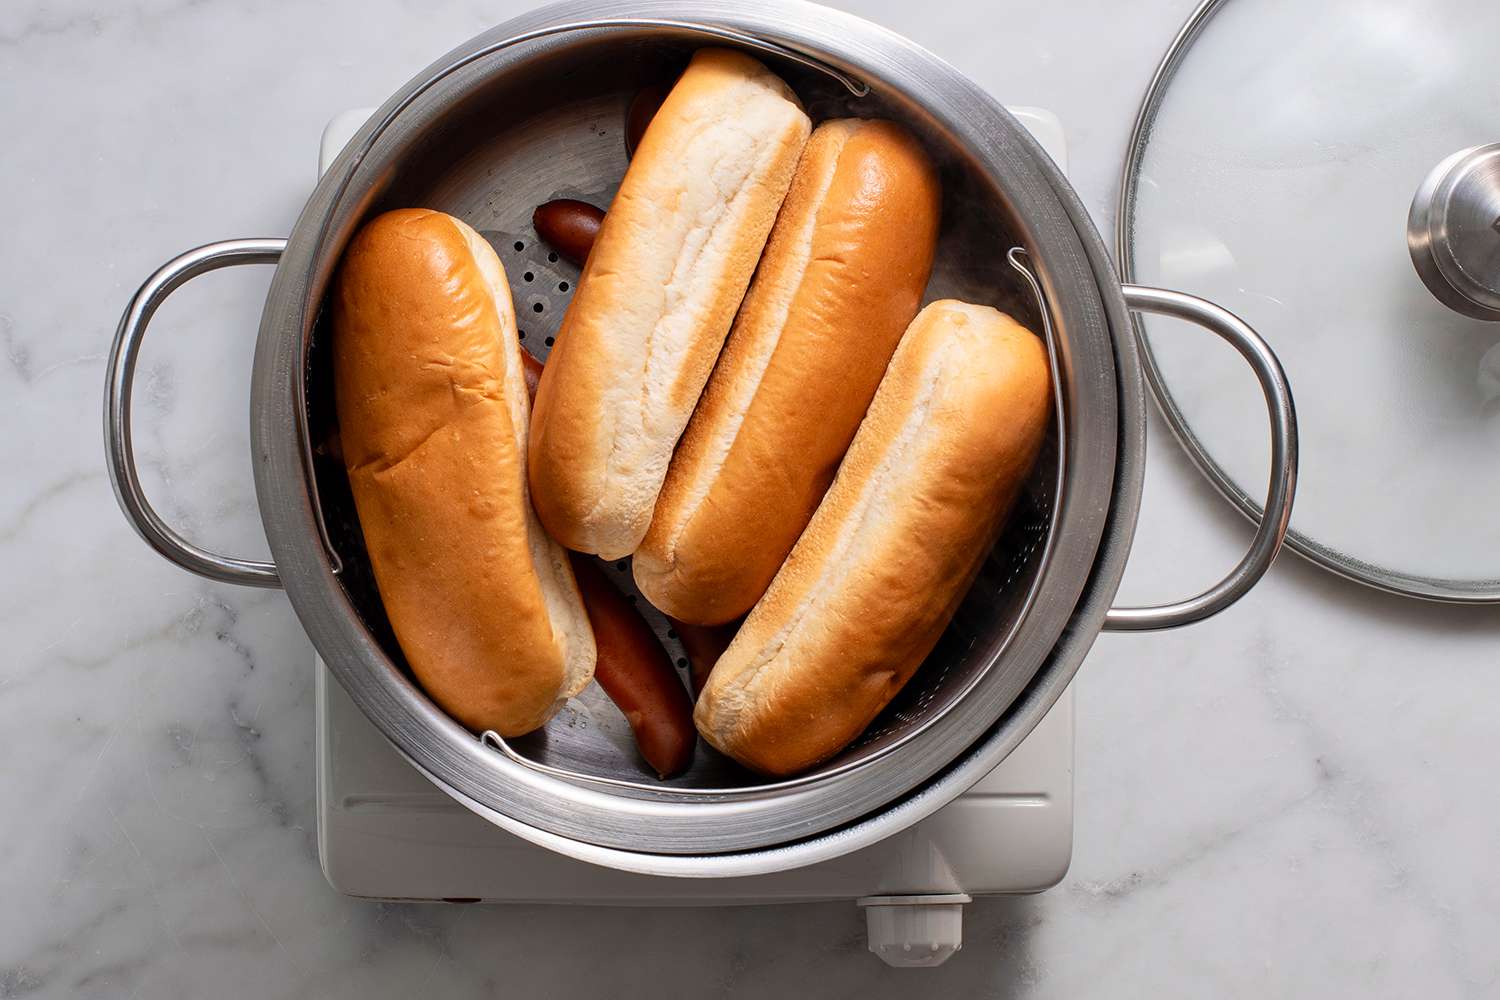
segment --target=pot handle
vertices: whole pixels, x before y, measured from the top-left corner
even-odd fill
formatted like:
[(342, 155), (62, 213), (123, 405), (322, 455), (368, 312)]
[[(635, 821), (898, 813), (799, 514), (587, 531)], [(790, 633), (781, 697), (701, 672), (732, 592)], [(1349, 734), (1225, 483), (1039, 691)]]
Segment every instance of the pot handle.
[(1294, 403), (1284, 370), (1271, 348), (1248, 324), (1218, 304), (1181, 292), (1127, 284), (1121, 286), (1128, 309), (1180, 318), (1215, 333), (1233, 346), (1252, 367), (1265, 396), (1270, 417), (1271, 467), (1264, 513), (1248, 552), (1224, 580), (1193, 598), (1172, 604), (1147, 607), (1118, 607), (1109, 609), (1103, 627), (1107, 631), (1143, 631), (1173, 628), (1205, 619), (1231, 606), (1257, 583), (1273, 563), (1287, 532), (1295, 493), (1298, 462), (1298, 439)]
[(132, 439), (131, 410), (134, 374), (145, 330), (157, 309), (172, 292), (196, 276), (232, 265), (276, 263), (287, 244), (283, 239), (239, 239), (208, 244), (186, 252), (167, 262), (146, 280), (131, 299), (119, 323), (108, 361), (104, 414), (104, 432), (109, 474), (118, 502), (135, 531), (159, 554), (186, 570), (220, 582), (273, 589), (282, 585), (274, 563), (246, 560), (214, 554), (185, 539), (165, 523), (146, 498), (135, 464)]

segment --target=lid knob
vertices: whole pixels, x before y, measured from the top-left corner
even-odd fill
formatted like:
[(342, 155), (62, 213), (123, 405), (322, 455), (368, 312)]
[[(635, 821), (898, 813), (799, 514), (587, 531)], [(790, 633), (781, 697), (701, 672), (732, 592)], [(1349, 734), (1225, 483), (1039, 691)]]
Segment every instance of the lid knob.
[(1418, 274), (1434, 296), (1454, 310), (1479, 320), (1500, 321), (1500, 142), (1464, 149), (1444, 159), (1427, 175), (1414, 196), (1408, 219), (1407, 237), (1409, 249)]

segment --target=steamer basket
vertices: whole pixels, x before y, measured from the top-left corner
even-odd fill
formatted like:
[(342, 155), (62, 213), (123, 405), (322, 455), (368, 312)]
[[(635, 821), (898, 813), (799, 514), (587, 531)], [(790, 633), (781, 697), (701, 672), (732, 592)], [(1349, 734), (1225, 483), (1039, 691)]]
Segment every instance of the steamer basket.
[[(621, 133), (629, 102), (643, 85), (672, 79), (700, 39), (620, 41), (607, 37), (564, 58), (555, 55), (475, 100), (468, 117), (451, 122), (443, 140), (404, 165), (403, 176), (370, 207), (369, 213), (409, 204), (439, 209), (470, 222), (493, 245), (510, 278), (524, 348), (546, 360), (577, 282), (578, 271), (538, 238), (530, 222), (535, 206), (560, 196), (608, 206), (628, 165)], [(1062, 465), (1056, 419), (1004, 533), (939, 646), (884, 714), (845, 752), (795, 782), (799, 785), (858, 768), (935, 723), (996, 661), (984, 653), (986, 635), (1012, 633), (1035, 594), (1045, 556)], [(639, 760), (628, 725), (598, 687), (593, 685), (539, 732), (509, 743), (518, 756), (568, 773), (630, 782), (652, 793), (665, 788), (710, 789), (730, 795), (769, 784), (701, 743), (691, 770), (667, 782), (658, 781)], [(1041, 332), (1043, 327), (1036, 303), (1006, 259), (1006, 250), (1015, 243), (993, 197), (987, 197), (967, 167), (929, 137), (927, 147), (938, 155), (944, 184), (944, 225), (926, 300), (949, 297), (994, 304)], [(340, 578), (350, 601), (393, 662), (407, 670), (377, 594), (342, 463), (315, 447), (313, 461), (324, 521), (345, 569)], [(842, 116), (901, 117), (900, 110), (874, 94), (856, 98), (834, 77), (757, 53), (793, 84), (816, 121)], [(325, 441), (336, 431), (326, 317), (315, 327), (308, 358), (306, 396), (311, 441)], [(668, 623), (635, 589), (627, 559), (603, 564), (644, 613), (679, 667), (686, 668), (686, 654)], [(519, 93), (547, 95), (520, 105)]]
[[(488, 818), (558, 849), (569, 843), (601, 849), (590, 859), (623, 866), (622, 855), (680, 857), (671, 874), (714, 874), (716, 857), (781, 868), (850, 850), (902, 828), (958, 794), (1030, 731), (1060, 693), (1105, 620), (1139, 503), (1140, 377), (1120, 290), (1097, 238), (1067, 184), (1025, 130), (989, 96), (916, 45), (856, 18), (792, 0), (746, 6), (724, 0), (583, 2), (533, 12), (473, 40), (432, 66), (380, 109), (325, 175), (283, 248), (268, 240), (218, 245), (174, 261), (148, 283), (121, 324), (107, 419), (120, 501), (149, 542), (186, 568), (232, 582), (283, 585), (319, 652), (356, 702), (402, 753), (444, 789)], [(343, 469), (324, 446), (335, 430), (322, 300), (342, 249), (362, 221), (390, 207), (417, 205), (449, 211), (473, 225), (495, 246), (510, 278), (525, 347), (545, 359), (578, 275), (538, 240), (529, 223), (534, 206), (559, 196), (607, 205), (627, 166), (621, 132), (629, 99), (644, 85), (671, 79), (694, 49), (709, 44), (746, 48), (794, 86), (815, 121), (851, 115), (897, 119), (917, 133), (940, 168), (944, 187), (943, 228), (927, 300), (948, 296), (999, 306), (1046, 336), (1054, 370), (1057, 409), (1042, 454), (1005, 529), (945, 635), (900, 696), (849, 749), (811, 774), (778, 783), (755, 777), (701, 744), (690, 771), (664, 784), (645, 774), (624, 719), (594, 686), (536, 734), (507, 744), (465, 731), (437, 709), (411, 681), (377, 597)], [(140, 496), (129, 451), (129, 383), (140, 334), (157, 302), (182, 282), (217, 265), (280, 258), (263, 316), (251, 389), (257, 490), (275, 566), (226, 559), (189, 546), (167, 528)], [(1289, 510), (1296, 457), (1289, 396), (1249, 330), (1201, 300), (1135, 288), (1131, 301), (1196, 320), (1232, 340), (1255, 366), (1273, 404), (1276, 468), (1267, 510)], [(1263, 525), (1256, 546), (1225, 583), (1181, 605), (1110, 612), (1115, 628), (1169, 627), (1212, 614), (1243, 594), (1270, 564), (1285, 518)], [(681, 666), (681, 648), (665, 622), (637, 594), (637, 602)], [(633, 594), (627, 563), (612, 565), (616, 581)]]

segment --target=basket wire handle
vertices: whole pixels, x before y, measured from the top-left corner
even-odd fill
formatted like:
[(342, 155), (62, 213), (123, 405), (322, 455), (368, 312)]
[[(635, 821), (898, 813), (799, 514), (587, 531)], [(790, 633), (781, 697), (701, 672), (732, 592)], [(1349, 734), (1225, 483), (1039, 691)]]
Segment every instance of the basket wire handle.
[(763, 794), (814, 784), (825, 780), (884, 755), (880, 753), (830, 770), (812, 773), (771, 783), (725, 788), (686, 787), (669, 785), (661, 782), (651, 783), (578, 772), (543, 763), (524, 756), (512, 747), (507, 740), (494, 730), (486, 730), (478, 737), (481, 744), (498, 751), (512, 762), (535, 772), (568, 782), (645, 792), (660, 799), (676, 797), (732, 799), (759, 796)]

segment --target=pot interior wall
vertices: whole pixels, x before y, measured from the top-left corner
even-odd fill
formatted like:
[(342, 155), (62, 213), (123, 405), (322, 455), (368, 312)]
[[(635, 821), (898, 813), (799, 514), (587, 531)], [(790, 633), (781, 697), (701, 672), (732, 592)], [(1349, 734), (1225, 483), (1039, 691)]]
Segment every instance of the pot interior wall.
[[(670, 40), (630, 41), (611, 35), (549, 51), (547, 46), (465, 97), (402, 158), (368, 211), (423, 205), (464, 218), (493, 244), (508, 273), (525, 348), (545, 360), (579, 274), (538, 239), (529, 222), (535, 206), (555, 197), (572, 197), (606, 207), (627, 166), (623, 136), (627, 105), (642, 86), (672, 80), (697, 44)], [(943, 638), (909, 685), (855, 744), (827, 767), (872, 753), (935, 719), (960, 696), (1010, 638), (1039, 576), (1050, 525), (1060, 458), (1055, 422), (1039, 461), (1000, 539)], [(810, 69), (757, 54), (794, 87), (816, 121), (843, 116), (895, 118), (922, 137), (941, 170), (944, 192), (943, 223), (936, 268), (924, 301), (948, 297), (995, 305), (1040, 331), (1039, 316), (1005, 262), (1012, 229), (992, 187), (971, 162), (947, 145), (924, 112), (894, 97), (853, 97), (838, 82)], [(343, 466), (337, 458), (326, 309), (314, 329), (308, 356), (307, 409), (323, 515), (345, 568), (340, 580), (348, 599), (393, 663), (406, 670), (374, 584)], [(634, 751), (628, 725), (595, 685), (540, 731), (515, 745), (534, 759), (587, 773), (641, 780), (649, 777)], [(669, 784), (698, 787), (741, 787), (760, 781), (702, 744), (692, 769)], [(681, 668), (688, 662), (668, 624), (633, 588), (626, 561), (611, 565), (612, 578), (635, 600)]]

